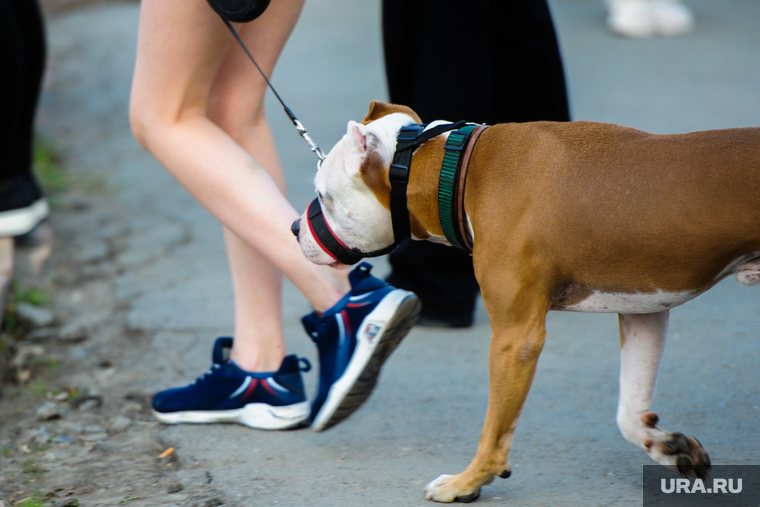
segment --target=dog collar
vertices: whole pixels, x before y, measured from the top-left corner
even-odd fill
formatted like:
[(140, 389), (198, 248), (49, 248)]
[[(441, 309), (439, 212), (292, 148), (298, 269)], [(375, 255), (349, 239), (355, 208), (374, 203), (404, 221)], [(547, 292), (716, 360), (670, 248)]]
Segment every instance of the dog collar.
[(401, 128), (398, 135), (396, 149), (389, 171), (389, 179), (391, 187), (390, 200), (390, 207), (394, 237), (394, 242), (385, 248), (369, 252), (362, 252), (354, 248), (350, 248), (336, 236), (325, 220), (318, 197), (310, 203), (307, 213), (308, 225), (313, 236), (322, 249), (337, 261), (347, 265), (355, 264), (364, 258), (380, 256), (391, 252), (403, 241), (411, 237), (411, 228), (407, 204), (407, 189), (412, 156), (414, 151), (425, 142), (445, 132), (458, 129), (466, 124), (463, 120), (455, 123), (438, 125), (425, 131), (427, 124), (408, 124)]
[(445, 152), (440, 173), (438, 195), (439, 219), (444, 235), (451, 245), (472, 252), (473, 242), (469, 227), (466, 223), (466, 215), (464, 207), (464, 191), (469, 161), (478, 138), (488, 127), (484, 125), (467, 125), (450, 133), (444, 147)]

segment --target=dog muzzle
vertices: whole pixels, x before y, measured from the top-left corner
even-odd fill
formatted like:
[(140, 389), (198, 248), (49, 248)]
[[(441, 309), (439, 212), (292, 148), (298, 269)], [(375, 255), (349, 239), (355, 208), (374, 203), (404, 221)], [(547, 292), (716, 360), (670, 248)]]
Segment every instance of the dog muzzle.
[[(320, 204), (319, 199), (315, 198), (310, 204), (307, 211), (307, 220), (309, 228), (318, 245), (329, 255), (337, 261), (345, 265), (353, 265), (365, 258), (381, 256), (391, 252), (399, 245), (397, 241), (388, 247), (370, 252), (362, 252), (358, 249), (349, 247), (336, 236), (325, 219)], [(297, 233), (295, 229), (293, 233)]]

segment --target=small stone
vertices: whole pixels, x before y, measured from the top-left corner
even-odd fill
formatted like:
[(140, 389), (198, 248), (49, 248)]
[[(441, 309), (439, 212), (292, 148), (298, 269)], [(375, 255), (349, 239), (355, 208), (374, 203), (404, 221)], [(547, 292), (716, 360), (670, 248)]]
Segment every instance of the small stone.
[[(45, 349), (39, 345), (31, 345), (27, 346), (18, 346), (15, 356), (11, 362), (12, 366), (20, 370), (26, 365), (29, 359), (41, 356), (45, 354)], [(22, 380), (21, 375), (18, 380)]]
[(73, 361), (80, 361), (86, 358), (91, 355), (90, 351), (84, 347), (80, 346), (75, 346), (77, 347), (72, 347), (69, 351), (69, 358)]
[(85, 197), (81, 195), (71, 194), (73, 195), (65, 195), (63, 198), (63, 206), (68, 209), (72, 211), (84, 211), (90, 208), (90, 201)]
[(67, 392), (62, 392), (53, 396), (53, 400), (55, 401), (62, 402), (67, 401), (69, 397), (69, 393)]
[(110, 418), (108, 422), (108, 427), (110, 431), (114, 433), (118, 433), (124, 431), (134, 422), (129, 418), (121, 415)]
[(100, 433), (105, 431), (105, 430), (102, 426), (95, 424), (91, 424), (93, 425), (86, 425), (82, 430), (86, 433)]
[(61, 504), (61, 507), (76, 507), (80, 506), (80, 504), (78, 498), (73, 497), (71, 498), (67, 498), (62, 500)]
[(86, 340), (88, 337), (88, 331), (86, 327), (80, 323), (76, 322), (70, 322), (62, 327), (59, 332), (58, 337), (59, 341), (69, 343), (77, 343)]
[(185, 488), (181, 485), (183, 484), (176, 483), (168, 486), (167, 491), (170, 495), (171, 494), (177, 493), (183, 490)]
[(89, 433), (80, 437), (82, 441), (91, 442), (97, 442), (108, 439), (108, 434), (104, 432), (100, 433)]
[(80, 248), (75, 252), (74, 256), (76, 260), (84, 264), (96, 263), (106, 258), (110, 252), (108, 246), (105, 242), (99, 241), (84, 246)]
[(28, 303), (19, 303), (15, 305), (15, 313), (20, 323), (28, 327), (35, 328), (41, 328), (53, 325), (55, 318), (52, 312), (46, 309), (35, 306)]
[(53, 443), (75, 443), (76, 439), (73, 438), (63, 434), (55, 437), (50, 441)]
[(125, 403), (123, 407), (120, 409), (120, 413), (124, 415), (129, 415), (141, 412), (143, 408), (141, 404), (133, 401), (128, 401), (130, 402)]
[[(46, 428), (44, 426), (39, 428), (36, 436), (35, 434), (34, 440), (37, 445), (41, 446), (48, 443), (51, 437)], [(60, 416), (60, 412), (58, 415)]]
[(107, 452), (117, 452), (121, 449), (119, 445), (111, 442), (99, 441), (95, 447), (100, 450)]
[(61, 414), (59, 410), (58, 405), (54, 402), (47, 402), (40, 407), (39, 407), (36, 413), (39, 420), (49, 420), (53, 419), (60, 418)]
[(25, 336), (26, 340), (34, 342), (38, 342), (49, 341), (56, 337), (57, 333), (57, 329), (53, 327), (47, 327), (35, 329), (30, 332)]
[(85, 399), (82, 403), (78, 404), (77, 409), (81, 411), (87, 411), (92, 410), (98, 408), (102, 405), (102, 400), (94, 399)]

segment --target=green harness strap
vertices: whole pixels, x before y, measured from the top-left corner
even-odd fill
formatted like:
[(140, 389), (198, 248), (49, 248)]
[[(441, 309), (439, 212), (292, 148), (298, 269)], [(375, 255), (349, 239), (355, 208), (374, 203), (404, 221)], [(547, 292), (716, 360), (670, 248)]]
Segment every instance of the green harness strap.
[(449, 134), (445, 147), (445, 152), (440, 174), (438, 194), (438, 201), (439, 219), (446, 239), (454, 246), (469, 251), (465, 246), (457, 227), (457, 211), (455, 207), (456, 184), (462, 160), (462, 155), (470, 135), (479, 125), (467, 125)]

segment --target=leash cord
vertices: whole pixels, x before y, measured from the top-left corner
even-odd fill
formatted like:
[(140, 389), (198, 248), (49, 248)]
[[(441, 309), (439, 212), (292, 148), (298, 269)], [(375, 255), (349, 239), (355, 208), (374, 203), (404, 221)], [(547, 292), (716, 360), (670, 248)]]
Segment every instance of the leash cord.
[(249, 58), (257, 68), (269, 87), (283, 107), (285, 112), (295, 127), (299, 134), (307, 144), (312, 152), (319, 158), (318, 168), (327, 156), (323, 152), (310, 137), (307, 130), (285, 103), (273, 86), (268, 78), (254, 58), (229, 20), (222, 18), (224, 22)]

